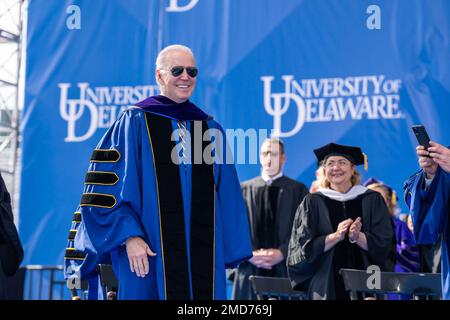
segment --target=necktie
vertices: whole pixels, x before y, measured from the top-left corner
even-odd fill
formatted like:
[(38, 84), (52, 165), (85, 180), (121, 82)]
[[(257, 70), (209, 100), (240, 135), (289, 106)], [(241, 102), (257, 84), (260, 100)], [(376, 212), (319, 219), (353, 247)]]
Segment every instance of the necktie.
[(179, 121), (178, 124), (178, 128), (181, 130), (179, 130), (181, 142), (182, 152), (181, 158), (184, 165), (188, 164), (187, 163), (187, 153), (186, 130), (186, 125), (185, 121)]

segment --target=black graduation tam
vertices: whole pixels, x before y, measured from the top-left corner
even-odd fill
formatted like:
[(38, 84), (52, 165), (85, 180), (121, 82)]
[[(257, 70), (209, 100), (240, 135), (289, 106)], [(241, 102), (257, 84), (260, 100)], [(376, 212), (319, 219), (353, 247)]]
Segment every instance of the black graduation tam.
[(362, 185), (365, 187), (374, 186), (379, 186), (379, 185), (383, 186), (388, 189), (389, 194), (391, 197), (391, 201), (394, 206), (397, 202), (397, 195), (395, 191), (388, 185), (384, 183), (384, 182), (373, 177), (370, 177), (369, 179), (365, 181)]
[(387, 187), (389, 187), (380, 180), (377, 179), (373, 177), (371, 177), (365, 181), (362, 185), (366, 187), (373, 184), (382, 184), (386, 186)]
[(367, 170), (367, 159), (366, 155), (362, 152), (360, 148), (351, 146), (341, 145), (333, 143), (330, 143), (322, 147), (314, 150), (314, 152), (318, 160), (318, 163), (321, 163), (331, 156), (340, 156), (344, 157), (354, 164), (359, 165), (365, 164), (365, 170)]

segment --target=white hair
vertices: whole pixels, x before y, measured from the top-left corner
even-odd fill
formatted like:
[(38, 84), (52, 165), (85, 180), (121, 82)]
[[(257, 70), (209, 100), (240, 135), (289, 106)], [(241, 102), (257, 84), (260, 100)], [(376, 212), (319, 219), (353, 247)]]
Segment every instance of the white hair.
[(174, 45), (170, 45), (166, 47), (162, 50), (159, 53), (156, 60), (156, 64), (155, 75), (156, 81), (159, 87), (160, 91), (162, 91), (162, 87), (160, 82), (159, 81), (156, 71), (164, 68), (167, 67), (167, 61), (166, 61), (168, 53), (174, 51), (182, 51), (189, 54), (193, 57), (194, 57), (192, 50), (188, 47), (183, 45), (175, 44)]
[(189, 47), (182, 45), (176, 44), (174, 45), (170, 45), (161, 50), (157, 57), (156, 62), (156, 70), (166, 67), (166, 58), (168, 53), (172, 51), (182, 51), (187, 53), (193, 56), (194, 58), (194, 55), (192, 51)]

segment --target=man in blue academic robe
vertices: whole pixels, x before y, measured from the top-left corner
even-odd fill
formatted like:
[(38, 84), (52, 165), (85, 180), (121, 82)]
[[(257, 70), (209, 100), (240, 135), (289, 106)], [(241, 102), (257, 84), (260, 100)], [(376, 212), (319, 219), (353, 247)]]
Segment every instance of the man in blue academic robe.
[(220, 125), (188, 100), (195, 87), (197, 73), (194, 57), (190, 49), (179, 44), (163, 49), (156, 60), (156, 78), (161, 88), (161, 95), (148, 98), (122, 113), (94, 150), (85, 180), (85, 186), (78, 210), (74, 217), (65, 259), (68, 273), (80, 272), (83, 279), (95, 278), (95, 266), (113, 257), (112, 262), (119, 284), (119, 299), (226, 299), (226, 279), (225, 268), (233, 268), (252, 256), (252, 251), (247, 216), (234, 164), (226, 161), (226, 146), (225, 135)]
[(432, 244), (436, 242), (439, 234), (443, 234), (442, 245), (441, 271), (442, 277), (442, 295), (444, 299), (450, 300), (450, 272), (449, 268), (450, 226), (449, 222), (450, 208), (450, 149), (434, 142), (430, 142), (431, 147), (426, 150), (423, 146), (417, 146), (417, 153), (419, 156), (419, 164), (422, 169), (411, 177), (405, 183), (405, 201), (409, 207), (412, 217), (414, 228), (414, 235), (418, 244)]

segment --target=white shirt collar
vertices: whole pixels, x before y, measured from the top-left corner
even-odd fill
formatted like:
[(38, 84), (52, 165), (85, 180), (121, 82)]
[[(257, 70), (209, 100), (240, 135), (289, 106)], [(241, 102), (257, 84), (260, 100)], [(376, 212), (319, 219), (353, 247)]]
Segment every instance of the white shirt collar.
[(317, 192), (320, 192), (326, 196), (334, 200), (340, 201), (344, 201), (351, 200), (364, 193), (367, 191), (367, 188), (361, 185), (355, 185), (346, 193), (342, 193), (331, 189), (319, 187)]
[(281, 170), (278, 174), (272, 177), (271, 177), (265, 173), (263, 171), (261, 174), (262, 179), (267, 183), (271, 183), (275, 180), (283, 176), (283, 172)]

